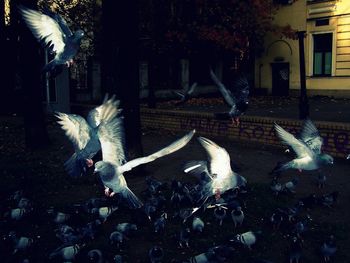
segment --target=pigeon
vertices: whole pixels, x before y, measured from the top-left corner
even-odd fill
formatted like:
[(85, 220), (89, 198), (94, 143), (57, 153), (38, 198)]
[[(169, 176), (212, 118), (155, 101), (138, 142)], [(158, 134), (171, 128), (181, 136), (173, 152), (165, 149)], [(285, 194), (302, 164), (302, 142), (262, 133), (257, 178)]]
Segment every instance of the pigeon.
[(47, 10), (47, 14), (22, 6), (18, 6), (19, 10), (26, 24), (36, 39), (46, 47), (50, 53), (54, 54), (54, 58), (48, 63), (44, 67), (42, 71), (52, 73), (54, 74), (56, 70), (64, 65), (70, 67), (73, 63), (73, 59), (79, 50), (81, 41), (84, 36), (84, 31), (79, 29), (74, 32), (71, 31), (66, 22), (59, 14), (52, 13), (51, 11)]
[(223, 221), (225, 218), (227, 213), (226, 210), (227, 208), (223, 206), (216, 206), (213, 211), (214, 216), (219, 223), (219, 226), (222, 226)]
[(147, 176), (146, 179), (146, 183), (148, 187), (148, 191), (152, 194), (157, 194), (161, 189), (165, 187), (166, 184), (161, 182), (153, 177), (151, 176)]
[(104, 262), (103, 255), (101, 251), (102, 250), (97, 249), (93, 249), (89, 251), (87, 255), (87, 262), (96, 263), (102, 263)]
[(179, 238), (178, 243), (181, 249), (182, 248), (184, 247), (189, 248), (189, 241), (191, 233), (190, 228), (186, 227), (187, 228), (182, 228), (179, 234)]
[(153, 225), (154, 225), (154, 231), (155, 233), (159, 233), (164, 231), (167, 217), (167, 215), (168, 214), (164, 213), (157, 219), (156, 219)]
[(249, 231), (244, 233), (235, 235), (233, 239), (230, 239), (231, 242), (238, 243), (243, 245), (250, 249), (251, 249), (251, 246), (256, 243), (257, 239), (257, 235), (262, 233), (260, 232), (262, 231), (255, 231), (257, 232)]
[(14, 231), (12, 231), (9, 233), (9, 237), (12, 241), (14, 246), (14, 249), (13, 254), (15, 254), (19, 251), (24, 251), (28, 249), (33, 243), (34, 242), (32, 238), (24, 237), (18, 237)]
[(153, 246), (149, 251), (148, 255), (151, 263), (158, 263), (162, 262), (162, 260), (164, 256), (164, 252), (162, 248), (158, 246)]
[(317, 177), (317, 184), (318, 188), (322, 189), (323, 187), (324, 189), (327, 179), (327, 177), (325, 173), (319, 173)]
[(198, 177), (202, 177), (203, 172), (210, 180), (206, 183), (204, 185), (201, 191), (200, 202), (204, 202), (211, 196), (215, 195), (215, 198), (218, 200), (225, 191), (238, 187), (242, 186), (246, 184), (246, 179), (243, 177), (235, 173), (231, 168), (230, 157), (227, 151), (209, 139), (202, 137), (197, 138), (206, 151), (208, 156), (208, 162), (200, 161), (191, 161), (185, 164), (184, 171), (186, 173), (192, 174)]
[(337, 203), (339, 192), (337, 191), (335, 191), (330, 193), (322, 195), (319, 199), (319, 203), (330, 208), (336, 203)]
[(327, 154), (321, 152), (323, 140), (320, 136), (318, 131), (314, 124), (309, 119), (304, 122), (303, 127), (301, 133), (300, 139), (298, 139), (290, 133), (285, 130), (281, 127), (275, 123), (275, 129), (279, 138), (293, 149), (297, 156), (295, 159), (286, 163), (277, 165), (278, 166), (273, 169), (273, 173), (280, 172), (289, 169), (298, 169), (299, 171), (306, 170), (315, 170), (320, 168), (326, 165), (333, 164), (333, 157)]
[(120, 263), (124, 262), (123, 259), (124, 258), (120, 255), (116, 255), (113, 257), (113, 261), (111, 262), (116, 263)]
[(67, 261), (74, 260), (76, 256), (83, 247), (85, 247), (85, 244), (79, 245), (80, 244), (76, 244), (74, 245), (64, 245), (59, 247), (49, 255), (49, 259), (51, 259), (57, 257), (61, 257), (62, 259)]
[(292, 240), (292, 242), (290, 246), (289, 259), (289, 263), (299, 263), (299, 261), (302, 255), (302, 239), (301, 239), (297, 237), (293, 237)]
[(272, 181), (271, 180), (270, 188), (276, 197), (279, 193), (281, 193), (283, 189), (283, 188), (281, 183), (279, 182), (278, 181), (277, 177), (274, 177)]
[(295, 193), (296, 186), (298, 185), (299, 179), (299, 178), (295, 177), (297, 178), (294, 178), (290, 181), (289, 181), (282, 185), (282, 191), (291, 193)]
[(176, 102), (175, 105), (179, 105), (184, 103), (189, 100), (192, 95), (198, 84), (199, 83), (195, 82), (190, 86), (187, 86), (184, 92), (185, 93), (177, 92), (179, 91), (174, 91), (177, 95), (181, 97), (180, 101)]
[(94, 172), (98, 174), (105, 188), (105, 194), (108, 196), (112, 196), (118, 193), (127, 201), (128, 206), (132, 209), (140, 208), (143, 204), (135, 194), (129, 188), (123, 174), (142, 164), (151, 162), (159, 158), (172, 153), (180, 149), (186, 145), (194, 135), (195, 130), (193, 130), (168, 146), (148, 156), (137, 158), (127, 162), (121, 162), (120, 155), (121, 153), (124, 157), (124, 135), (122, 123), (118, 117), (105, 125), (101, 125), (98, 130), (98, 136), (101, 144), (103, 160), (96, 163)]
[(97, 233), (99, 226), (101, 226), (102, 223), (101, 220), (97, 219), (93, 221), (88, 223), (84, 226), (78, 228), (78, 231), (81, 236), (85, 239), (89, 239), (91, 240), (95, 239), (95, 236)]
[(53, 222), (57, 224), (62, 224), (68, 221), (71, 217), (71, 215), (69, 214), (58, 211), (57, 211), (53, 208), (51, 208), (47, 210), (47, 212), (51, 217)]
[(333, 235), (330, 235), (328, 239), (324, 241), (322, 245), (320, 250), (324, 260), (325, 263), (330, 262), (330, 258), (336, 253), (337, 249), (335, 238)]
[(122, 233), (118, 231), (115, 231), (111, 233), (109, 239), (111, 244), (116, 246), (117, 248), (118, 250), (123, 242), (124, 238), (126, 238)]
[(232, 88), (228, 89), (225, 86), (217, 77), (213, 71), (214, 70), (210, 70), (210, 74), (211, 78), (218, 87), (220, 92), (222, 95), (226, 103), (231, 107), (229, 112), (222, 113), (216, 114), (216, 116), (222, 118), (222, 117), (227, 118), (227, 117), (231, 118), (233, 124), (239, 125), (240, 121), (239, 117), (245, 113), (248, 108), (249, 102), (248, 98), (249, 94), (249, 84), (247, 78), (243, 75), (237, 76), (232, 86)]
[(347, 160), (350, 159), (350, 154), (348, 154), (346, 158)]
[(282, 221), (283, 222), (285, 218), (285, 213), (284, 213), (279, 209), (278, 209), (271, 215), (270, 219), (270, 223), (271, 223), (273, 228), (275, 231), (279, 229), (281, 225)]
[(105, 222), (110, 215), (117, 210), (118, 210), (118, 207), (112, 206), (108, 207), (106, 207), (94, 208), (92, 209), (92, 213), (98, 214), (99, 218)]
[(240, 206), (237, 207), (231, 211), (231, 216), (234, 223), (235, 229), (237, 226), (237, 225), (241, 226), (244, 220), (244, 214)]
[(192, 223), (192, 227), (193, 231), (198, 233), (199, 231), (199, 233), (203, 232), (204, 227), (205, 225), (201, 218), (197, 217), (194, 217)]
[(138, 229), (137, 225), (129, 223), (120, 223), (116, 226), (116, 230), (122, 233), (127, 236), (128, 236), (134, 232), (138, 230)]
[(5, 213), (4, 217), (8, 217), (13, 220), (17, 221), (20, 220), (28, 214), (31, 211), (25, 208), (13, 208), (15, 209), (11, 209), (9, 212)]
[[(68, 114), (57, 112), (56, 116), (59, 120), (58, 122), (68, 138), (72, 141), (75, 151), (75, 153), (64, 164), (66, 170), (71, 177), (76, 178), (85, 174), (88, 166), (89, 167), (93, 166), (93, 162), (91, 158), (101, 149), (101, 146), (98, 137), (98, 127), (103, 123), (107, 123), (113, 119), (116, 122), (122, 122), (121, 118), (114, 119), (117, 115), (121, 111), (117, 108), (120, 102), (115, 100), (115, 96), (113, 96), (109, 99), (106, 93), (103, 103), (90, 111), (86, 119), (76, 114)], [(119, 161), (125, 161), (124, 151), (117, 151), (118, 156), (121, 160)]]

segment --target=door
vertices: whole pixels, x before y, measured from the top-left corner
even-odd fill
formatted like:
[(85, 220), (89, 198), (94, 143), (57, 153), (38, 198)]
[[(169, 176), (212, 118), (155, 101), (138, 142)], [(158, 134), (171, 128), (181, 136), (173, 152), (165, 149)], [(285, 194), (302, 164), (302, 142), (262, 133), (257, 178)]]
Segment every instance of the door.
[(288, 96), (289, 94), (289, 63), (271, 63), (272, 69), (272, 95), (275, 96)]

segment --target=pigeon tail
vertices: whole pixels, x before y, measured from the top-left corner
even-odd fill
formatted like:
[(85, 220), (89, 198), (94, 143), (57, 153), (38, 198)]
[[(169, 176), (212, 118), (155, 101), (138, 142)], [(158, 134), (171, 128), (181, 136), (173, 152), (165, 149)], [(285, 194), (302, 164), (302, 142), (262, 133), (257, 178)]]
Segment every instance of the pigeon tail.
[(135, 209), (139, 208), (143, 206), (143, 204), (139, 198), (127, 187), (123, 190), (122, 195), (126, 200), (127, 200), (128, 204), (131, 209)]
[(83, 160), (80, 159), (77, 153), (74, 153), (64, 164), (65, 169), (70, 176), (76, 178), (82, 176), (86, 171), (86, 167)]

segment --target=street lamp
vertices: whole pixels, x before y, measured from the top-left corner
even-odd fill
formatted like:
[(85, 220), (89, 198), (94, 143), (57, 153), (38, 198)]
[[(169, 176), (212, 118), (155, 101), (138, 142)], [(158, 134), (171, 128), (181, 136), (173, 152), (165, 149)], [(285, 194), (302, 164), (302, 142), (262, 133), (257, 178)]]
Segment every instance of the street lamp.
[(306, 31), (298, 31), (297, 34), (299, 42), (299, 52), (300, 72), (300, 87), (299, 108), (299, 119), (305, 119), (309, 117), (309, 106), (306, 88), (306, 79), (305, 64), (304, 43), (304, 39)]

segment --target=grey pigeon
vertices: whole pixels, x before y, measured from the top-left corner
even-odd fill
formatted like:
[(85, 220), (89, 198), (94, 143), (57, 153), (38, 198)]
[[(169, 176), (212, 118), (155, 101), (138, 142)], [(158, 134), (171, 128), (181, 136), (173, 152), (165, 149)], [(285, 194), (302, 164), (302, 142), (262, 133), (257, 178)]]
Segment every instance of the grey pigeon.
[(163, 213), (160, 217), (155, 220), (154, 225), (154, 229), (155, 233), (159, 233), (164, 231), (167, 217), (167, 214), (165, 213)]
[[(115, 95), (108, 99), (108, 95), (106, 95), (102, 104), (99, 106), (91, 110), (88, 115), (86, 120), (81, 116), (74, 114), (68, 114), (57, 112), (56, 117), (60, 120), (58, 121), (67, 136), (73, 144), (75, 152), (64, 164), (66, 170), (70, 176), (75, 177), (82, 176), (86, 171), (87, 167), (91, 167), (93, 164), (92, 158), (101, 148), (100, 142), (98, 138), (98, 127), (103, 123), (107, 123), (116, 117), (119, 111), (118, 109), (119, 101), (115, 101)], [(125, 160), (124, 151), (119, 151), (118, 155), (122, 162)], [(114, 122), (121, 122), (122, 120), (117, 117)]]
[(124, 240), (125, 236), (123, 235), (124, 234), (118, 231), (115, 231), (111, 233), (109, 239), (110, 239), (110, 243), (115, 246), (116, 246), (118, 250), (119, 249)]
[(297, 156), (293, 160), (283, 164), (279, 164), (275, 169), (274, 167), (273, 173), (277, 173), (288, 169), (309, 170), (315, 170), (320, 168), (325, 165), (333, 164), (333, 157), (327, 154), (321, 152), (323, 140), (320, 136), (318, 131), (314, 124), (310, 120), (306, 120), (303, 125), (301, 133), (300, 139), (298, 139), (293, 135), (285, 130), (281, 127), (275, 123), (275, 129), (279, 138), (286, 144), (292, 147)]
[(103, 255), (101, 251), (102, 250), (97, 249), (93, 249), (89, 251), (87, 255), (87, 262), (96, 263), (102, 263), (104, 262)]
[(205, 225), (201, 218), (197, 217), (194, 217), (192, 223), (192, 227), (193, 231), (198, 232), (203, 232), (204, 227)]
[(189, 248), (189, 241), (191, 233), (190, 228), (186, 227), (187, 228), (183, 228), (180, 230), (178, 243), (181, 248), (182, 248), (184, 247)]
[(159, 158), (170, 154), (182, 148), (190, 141), (194, 134), (195, 130), (192, 131), (168, 146), (150, 155), (134, 159), (125, 163), (121, 161), (120, 154), (124, 155), (124, 135), (122, 123), (120, 122), (119, 118), (115, 118), (114, 120), (99, 127), (98, 132), (98, 136), (101, 144), (103, 160), (96, 163), (94, 172), (98, 173), (105, 188), (105, 195), (112, 196), (118, 193), (126, 200), (130, 208), (140, 208), (142, 204), (138, 197), (132, 192), (128, 186), (124, 176), (124, 172), (132, 170), (133, 168), (143, 164), (151, 162)]
[(77, 244), (73, 245), (64, 245), (59, 247), (51, 253), (50, 252), (49, 259), (59, 257), (66, 261), (69, 260), (74, 260), (76, 256), (79, 252), (85, 245), (86, 244), (81, 245)]
[(294, 178), (290, 181), (287, 182), (282, 185), (282, 191), (286, 192), (295, 193), (296, 186), (297, 186), (299, 182), (299, 178), (295, 177), (297, 178)]
[(92, 213), (94, 213), (98, 215), (101, 220), (103, 220), (104, 223), (110, 215), (117, 210), (118, 210), (118, 207), (112, 206), (108, 206), (110, 207), (106, 207), (94, 208), (92, 209)]
[(239, 205), (238, 207), (237, 207), (231, 211), (231, 216), (234, 223), (235, 228), (236, 228), (238, 224), (240, 227), (243, 223), (244, 219), (244, 213)]
[(54, 54), (54, 58), (43, 68), (43, 72), (53, 72), (58, 67), (65, 65), (68, 67), (73, 64), (73, 59), (79, 50), (81, 41), (84, 36), (84, 32), (82, 30), (78, 30), (73, 33), (69, 28), (66, 22), (59, 14), (55, 14), (49, 11), (46, 14), (23, 6), (19, 6), (19, 10), (24, 20), (36, 39), (46, 47), (50, 53)]
[(175, 104), (178, 105), (185, 103), (188, 99), (189, 100), (192, 95), (198, 84), (199, 83), (195, 82), (190, 86), (187, 86), (183, 93), (175, 91), (174, 91), (177, 95), (181, 97), (180, 101), (179, 101)]
[(330, 258), (336, 253), (337, 249), (336, 243), (334, 235), (330, 235), (328, 239), (324, 241), (322, 245), (320, 250), (324, 260), (324, 262), (330, 262)]
[(18, 237), (14, 231), (11, 231), (9, 234), (9, 236), (13, 242), (14, 248), (13, 254), (17, 253), (18, 251), (22, 251), (22, 252), (28, 249), (33, 243), (34, 242), (32, 238), (24, 237)]
[(249, 231), (241, 234), (238, 234), (232, 239), (230, 241), (241, 244), (245, 246), (250, 249), (251, 249), (251, 246), (255, 244), (257, 240), (257, 235), (261, 234), (261, 232), (259, 231)]
[(216, 199), (219, 199), (221, 195), (226, 191), (234, 188), (242, 186), (246, 184), (246, 179), (243, 177), (235, 173), (231, 168), (230, 156), (226, 150), (207, 138), (199, 137), (198, 139), (199, 141), (206, 151), (208, 156), (208, 162), (200, 161), (192, 161), (186, 164), (184, 168), (184, 172), (192, 174), (198, 177), (203, 177), (203, 172), (206, 178), (210, 178), (208, 182), (204, 184), (204, 185), (201, 191), (201, 196), (199, 201), (203, 202), (209, 197), (215, 195)]
[(116, 226), (116, 230), (122, 233), (127, 236), (131, 235), (134, 232), (138, 230), (138, 228), (136, 224), (129, 223), (125, 222), (126, 223), (120, 223)]
[(162, 248), (158, 246), (153, 246), (149, 251), (148, 255), (151, 263), (158, 263), (162, 262), (162, 260), (164, 256), (164, 252)]
[(294, 237), (293, 236), (292, 241), (290, 246), (289, 257), (289, 263), (299, 263), (300, 259), (302, 255), (302, 241), (300, 238)]
[(247, 79), (244, 75), (238, 76), (235, 80), (231, 88), (227, 89), (223, 83), (219, 80), (212, 70), (210, 70), (210, 75), (215, 84), (217, 85), (226, 103), (231, 107), (229, 112), (221, 114), (215, 114), (219, 117), (227, 117), (231, 118), (233, 123), (239, 124), (239, 117), (245, 113), (248, 107), (249, 103), (248, 97), (249, 95), (249, 85)]

